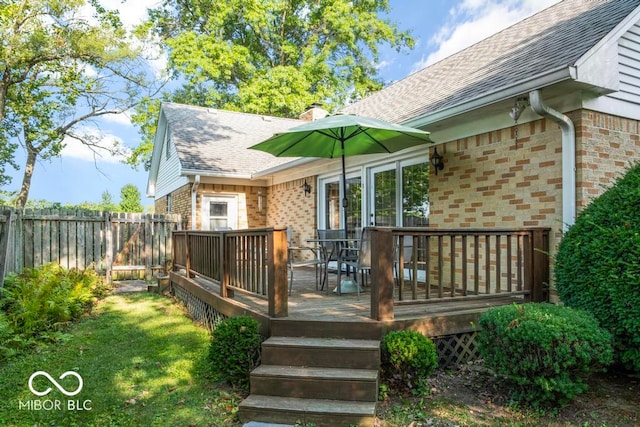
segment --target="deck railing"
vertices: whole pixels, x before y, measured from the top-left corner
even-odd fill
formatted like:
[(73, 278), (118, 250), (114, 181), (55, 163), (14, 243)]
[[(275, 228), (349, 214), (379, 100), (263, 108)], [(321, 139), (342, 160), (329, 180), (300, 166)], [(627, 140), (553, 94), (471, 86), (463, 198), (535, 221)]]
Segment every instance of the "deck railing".
[(258, 229), (223, 231), (178, 231), (173, 233), (174, 247), (173, 267), (185, 269), (187, 277), (198, 276), (220, 283), (220, 293), (223, 298), (231, 297), (235, 291), (246, 293), (269, 301), (269, 315), (273, 317), (286, 317), (288, 300), (286, 276), (287, 260), (286, 229), (263, 228)]
[(544, 291), (549, 281), (549, 228), (503, 229), (440, 229), (418, 228), (375, 228), (372, 237), (372, 308), (371, 317), (378, 320), (392, 319), (394, 306), (458, 300), (522, 295), (526, 300), (541, 301), (545, 298)]
[[(544, 301), (545, 289), (549, 282), (549, 228), (480, 229), (382, 228), (372, 228), (371, 318), (378, 320), (394, 319), (394, 308), (401, 305), (511, 296), (518, 296), (528, 301)], [(220, 293), (223, 298), (232, 297), (234, 292), (243, 292), (267, 300), (271, 318), (288, 316), (286, 229), (263, 228), (259, 229), (210, 232), (198, 231), (177, 231), (173, 233), (173, 267), (185, 269), (187, 277), (198, 276), (220, 283)]]

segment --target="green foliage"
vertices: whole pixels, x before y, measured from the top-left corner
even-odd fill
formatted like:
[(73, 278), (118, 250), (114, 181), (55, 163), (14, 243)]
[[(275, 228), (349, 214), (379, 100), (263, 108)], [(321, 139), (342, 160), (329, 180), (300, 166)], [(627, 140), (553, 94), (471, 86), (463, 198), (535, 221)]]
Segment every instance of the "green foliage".
[(144, 209), (141, 202), (141, 197), (140, 193), (138, 189), (135, 185), (131, 184), (126, 184), (121, 190), (119, 210), (122, 212), (133, 212), (131, 213), (143, 212)]
[(432, 340), (416, 331), (408, 330), (389, 332), (382, 340), (381, 349), (382, 362), (381, 367), (383, 381), (388, 384), (389, 388), (399, 392), (410, 391), (417, 394), (425, 393), (425, 381), (437, 367), (437, 354), (435, 345)]
[(640, 176), (640, 165), (635, 165), (610, 188), (588, 205), (578, 216), (575, 223), (566, 233), (560, 243), (555, 264), (555, 282), (559, 296), (565, 305), (589, 311), (600, 324), (614, 335), (616, 358), (625, 364), (627, 368), (640, 372), (640, 261)]
[(0, 2), (0, 31), (3, 41), (0, 45), (0, 79), (2, 83), (0, 93), (0, 183), (7, 183), (10, 179), (5, 172), (6, 164), (18, 168), (13, 159), (17, 139), (28, 154), (24, 166), (22, 185), (16, 199), (16, 206), (25, 207), (28, 197), (33, 171), (38, 159), (48, 159), (58, 156), (69, 141), (79, 142), (99, 156), (103, 154), (123, 154), (122, 148), (115, 142), (107, 142), (95, 119), (104, 115), (121, 113), (133, 107), (146, 92), (156, 92), (144, 74), (149, 68), (142, 55), (142, 51), (126, 32), (116, 12), (107, 11), (94, 0), (10, 0)]
[[(168, 54), (170, 74), (181, 77), (183, 84), (176, 92), (164, 95), (165, 100), (228, 110), (295, 118), (314, 102), (323, 102), (329, 111), (345, 104), (348, 100), (361, 97), (380, 89), (384, 83), (377, 77), (380, 45), (386, 44), (398, 50), (413, 47), (414, 42), (409, 33), (400, 31), (396, 24), (379, 16), (389, 11), (389, 0), (352, 1), (348, 0), (318, 1), (312, 0), (295, 1), (233, 0), (224, 1), (196, 0), (185, 2), (176, 0), (164, 0), (160, 6), (150, 11), (151, 19), (139, 31), (159, 38)], [(158, 115), (157, 102), (149, 98), (145, 104), (136, 110), (133, 121), (140, 126), (145, 150), (135, 150), (130, 161), (148, 164)]]
[(105, 295), (107, 288), (102, 277), (92, 270), (66, 270), (59, 265), (52, 263), (39, 268), (27, 269), (20, 275), (11, 275), (6, 278), (0, 301), (0, 306), (4, 311), (11, 327), (15, 333), (27, 338), (41, 335), (47, 332), (60, 330), (71, 321), (77, 319), (91, 308), (96, 299)]
[(557, 403), (563, 404), (587, 389), (584, 380), (590, 372), (602, 369), (611, 363), (613, 351), (611, 344), (611, 334), (599, 327), (597, 321), (587, 313), (562, 306), (530, 303), (522, 305), (513, 305), (493, 308), (482, 315), (479, 322), (480, 330), (477, 340), (480, 353), (486, 364), (499, 375), (504, 376), (512, 388), (514, 400), (532, 404), (536, 406)]
[(229, 317), (218, 323), (212, 333), (209, 355), (212, 371), (231, 385), (244, 387), (248, 386), (250, 372), (259, 364), (262, 339), (259, 333), (259, 324), (249, 316)]

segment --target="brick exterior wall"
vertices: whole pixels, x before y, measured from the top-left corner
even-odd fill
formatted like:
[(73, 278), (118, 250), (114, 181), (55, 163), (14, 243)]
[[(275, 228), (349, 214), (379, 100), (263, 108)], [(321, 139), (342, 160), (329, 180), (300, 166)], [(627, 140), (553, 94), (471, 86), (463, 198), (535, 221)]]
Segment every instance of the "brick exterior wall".
[[(440, 228), (551, 227), (550, 246), (552, 259), (562, 236), (562, 138), (559, 126), (551, 120), (541, 119), (518, 126), (518, 145), (515, 144), (515, 131), (512, 127), (449, 142), (437, 148), (442, 155), (446, 168), (436, 176), (432, 170), (430, 177), (430, 226)], [(576, 203), (578, 211), (612, 185), (617, 177), (624, 173), (632, 162), (640, 158), (640, 122), (586, 110), (568, 113), (576, 128)], [(556, 300), (552, 285), (551, 299)], [(550, 277), (553, 283), (553, 270)]]
[[(198, 187), (198, 196), (196, 202), (196, 221), (197, 229), (201, 229), (201, 218), (202, 196), (229, 195), (237, 195), (238, 199), (238, 229), (257, 228), (267, 227), (267, 213), (266, 209), (267, 189), (263, 187), (223, 184), (217, 184), (201, 183)], [(258, 210), (258, 205), (259, 191), (262, 195), (262, 211)]]
[(445, 168), (436, 176), (432, 170), (430, 177), (430, 193), (431, 207), (429, 220), (431, 227), (449, 228), (538, 227), (552, 227), (556, 239), (560, 236), (562, 203), (561, 132), (556, 124), (543, 119), (518, 126), (518, 145), (515, 144), (515, 129), (511, 127), (450, 142), (437, 148), (443, 157)]
[(305, 178), (295, 180), (275, 185), (269, 188), (267, 200), (268, 208), (267, 222), (269, 226), (286, 227), (291, 227), (293, 232), (293, 241), (299, 244), (304, 243), (305, 239), (311, 238), (315, 237), (315, 230), (317, 227), (317, 208), (316, 204), (317, 194), (316, 181), (315, 176), (308, 176), (306, 180), (312, 187), (312, 192), (305, 197), (302, 186), (305, 181)]
[(634, 163), (640, 159), (640, 121), (627, 119), (587, 110), (583, 110), (574, 121), (578, 142), (576, 158), (577, 166), (577, 202), (579, 207), (587, 205), (591, 200), (599, 195), (607, 188)]
[(155, 200), (154, 207), (154, 212), (158, 214), (167, 214), (167, 197), (165, 196), (163, 197)]

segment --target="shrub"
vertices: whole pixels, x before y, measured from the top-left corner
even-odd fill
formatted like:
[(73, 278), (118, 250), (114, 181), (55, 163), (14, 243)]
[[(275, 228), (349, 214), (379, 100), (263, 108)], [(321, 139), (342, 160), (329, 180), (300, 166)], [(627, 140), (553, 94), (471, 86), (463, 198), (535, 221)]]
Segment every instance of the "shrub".
[(506, 377), (508, 383), (512, 388), (512, 396), (514, 400), (532, 404), (536, 406), (556, 402), (563, 404), (585, 390), (586, 386), (583, 380), (592, 371), (602, 369), (612, 362), (611, 334), (598, 326), (597, 321), (585, 312), (557, 305), (528, 303), (529, 304), (498, 307), (485, 312), (479, 320), (478, 349), (487, 366), (491, 368), (499, 375)]
[(229, 384), (244, 387), (248, 386), (250, 373), (260, 362), (260, 350), (262, 339), (259, 333), (259, 325), (255, 320), (246, 316), (228, 318), (218, 323), (212, 333), (209, 355), (212, 370)]
[(416, 331), (404, 330), (390, 332), (383, 338), (381, 346), (382, 366), (382, 379), (388, 384), (390, 388), (398, 392), (409, 391), (420, 394), (425, 392), (425, 381), (437, 367), (437, 358), (436, 347), (432, 340)]
[(560, 298), (565, 305), (585, 310), (591, 313), (603, 327), (613, 334), (616, 359), (625, 364), (627, 368), (640, 372), (640, 298), (640, 203), (640, 165), (635, 165), (610, 188), (588, 205), (578, 216), (575, 223), (564, 235), (559, 246), (554, 267), (556, 287)]
[(37, 268), (27, 269), (20, 275), (11, 275), (6, 278), (0, 302), (15, 332), (28, 337), (37, 335), (47, 331), (58, 330), (64, 325), (90, 310), (98, 295), (103, 295), (106, 287), (102, 278), (93, 270), (67, 270), (54, 263)]

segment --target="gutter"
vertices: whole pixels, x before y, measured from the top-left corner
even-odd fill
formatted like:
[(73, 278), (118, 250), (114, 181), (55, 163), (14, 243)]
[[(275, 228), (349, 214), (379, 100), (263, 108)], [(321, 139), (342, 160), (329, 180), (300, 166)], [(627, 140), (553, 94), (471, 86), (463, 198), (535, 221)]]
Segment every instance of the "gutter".
[(575, 131), (574, 125), (570, 118), (545, 104), (541, 94), (539, 90), (534, 90), (529, 93), (529, 99), (530, 105), (534, 112), (542, 116), (550, 119), (559, 124), (562, 132), (562, 196), (563, 208), (562, 212), (563, 222), (563, 231), (567, 231), (570, 226), (574, 224), (576, 213), (576, 159), (575, 154), (576, 150)]
[(199, 186), (200, 182), (200, 175), (195, 175), (194, 182), (191, 189), (191, 219), (192, 217), (191, 226), (191, 230), (196, 230), (196, 210), (197, 194), (197, 190)]

